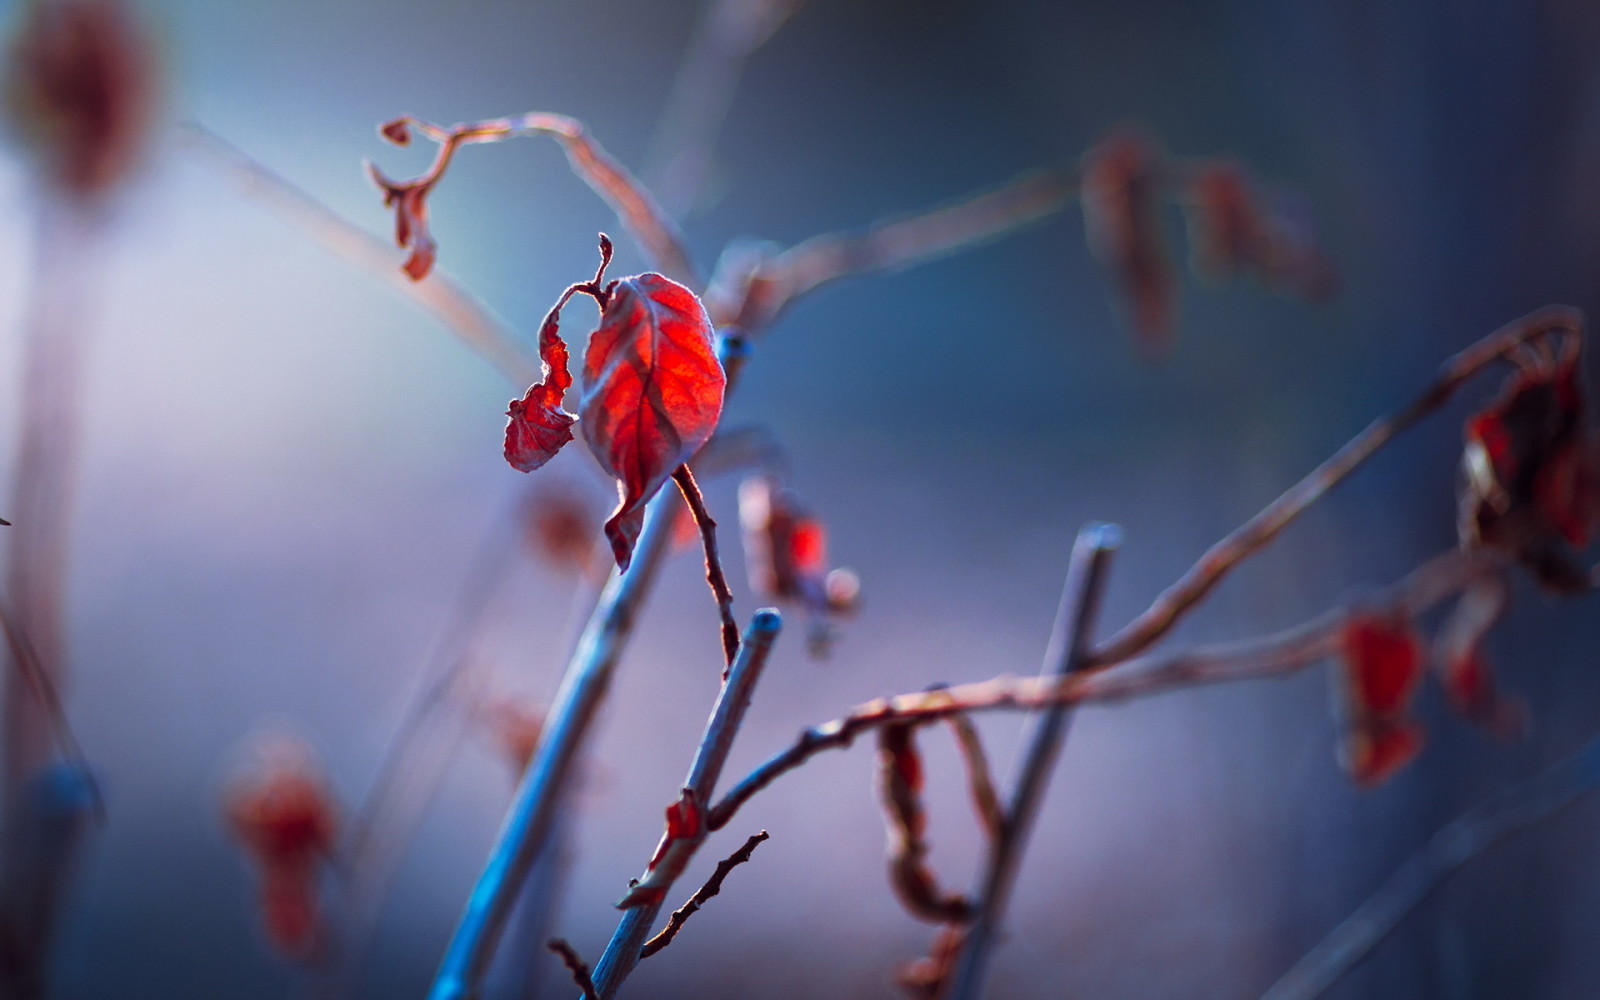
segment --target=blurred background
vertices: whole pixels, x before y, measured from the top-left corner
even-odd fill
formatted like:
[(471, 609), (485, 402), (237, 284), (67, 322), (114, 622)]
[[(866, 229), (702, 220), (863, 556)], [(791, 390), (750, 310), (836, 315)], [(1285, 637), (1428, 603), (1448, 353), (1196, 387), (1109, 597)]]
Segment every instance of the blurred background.
[[(1119, 626), (1226, 532), (1427, 379), (1445, 355), (1549, 301), (1594, 309), (1600, 253), (1600, 11), (1583, 2), (1049, 3), (1036, 0), (809, 0), (748, 63), (715, 144), (709, 192), (684, 227), (703, 267), (734, 237), (795, 241), (944, 202), (1038, 166), (1069, 164), (1117, 122), (1143, 122), (1176, 155), (1234, 154), (1299, 199), (1342, 277), (1334, 300), (1313, 306), (1241, 282), (1218, 289), (1183, 279), (1177, 349), (1159, 366), (1139, 359), (1074, 207), (1005, 239), (900, 273), (841, 282), (798, 304), (757, 346), (726, 422), (768, 428), (787, 452), (788, 481), (829, 525), (831, 556), (863, 579), (863, 606), (822, 663), (808, 657), (798, 617), (780, 643), (729, 766), (735, 776), (813, 724), (879, 695), (1039, 668), (1074, 531), (1090, 519), (1124, 526), (1103, 620)], [(360, 161), (409, 177), (432, 153), (383, 145), (374, 126), (403, 112), (445, 123), (539, 109), (576, 115), (625, 164), (643, 165), (704, 4), (682, 0), (167, 2), (139, 9), (161, 52), (164, 103), (148, 155), (109, 213), (77, 278), (88, 328), (82, 469), (69, 543), (67, 708), (109, 799), (69, 901), (50, 976), (59, 998), (285, 997), (300, 977), (263, 945), (251, 872), (220, 818), (225, 787), (260, 731), (286, 732), (314, 748), (345, 813), (355, 810), (449, 631), (463, 581), (533, 487), (500, 456), (508, 382), (372, 271), (331, 253), (173, 130), (196, 120), (360, 226), (387, 238), (391, 222)], [(1339, 771), (1326, 671), (1081, 712), (1025, 860), (990, 994), (1021, 999), (1256, 997), (1447, 820), (1575, 749), (1600, 726), (1594, 601), (1553, 602), (1524, 585), (1491, 647), (1506, 687), (1526, 700), (1532, 722), (1523, 741), (1499, 744), (1423, 693), (1429, 745), (1415, 765), (1378, 790), (1359, 791)], [(688, 873), (691, 884), (758, 828), (773, 835), (666, 952), (639, 967), (630, 991), (652, 997), (895, 997), (894, 965), (926, 953), (933, 930), (906, 916), (888, 891), (871, 745), (823, 756), (755, 799)], [(1592, 863), (1600, 802), (1586, 801), (1484, 855), (1442, 887), (1329, 996), (1588, 998), (1600, 983), (1600, 875)], [(565, 892), (552, 926), (592, 961), (615, 925), (614, 902), (651, 853), (715, 693), (720, 659), (712, 606), (692, 549), (668, 565), (616, 680), (571, 829)], [(1227, 584), (1175, 641), (1245, 637), (1306, 619), (1452, 546), (1460, 418), (1494, 389), (1489, 380), (1357, 475)], [(552, 142), (465, 149), (431, 203), (443, 268), (529, 337), (560, 289), (592, 272), (596, 231), (618, 236), (617, 275), (646, 265)], [(515, 777), (487, 730), (470, 723), (391, 888), (362, 996), (421, 996), (502, 817)], [(588, 585), (529, 558), (483, 603), (470, 658), (484, 689), (551, 699)], [(0, 172), (0, 326), (18, 328), (31, 291), (38, 186), (15, 145)], [(944, 734), (927, 733), (933, 864), (953, 887), (970, 882), (982, 844)], [(549, 955), (514, 948), (494, 994), (573, 992)], [(535, 475), (607, 508), (611, 487), (577, 447)], [(737, 565), (735, 477), (705, 483)], [(1020, 719), (983, 718), (998, 771), (1008, 773)], [(18, 386), (21, 335), (0, 338), (2, 377)], [(14, 441), (0, 433), (0, 476), (15, 468)], [(760, 602), (735, 572), (740, 617)], [(591, 314), (575, 303), (566, 327), (581, 335)], [(1181, 218), (1162, 216), (1180, 253)]]

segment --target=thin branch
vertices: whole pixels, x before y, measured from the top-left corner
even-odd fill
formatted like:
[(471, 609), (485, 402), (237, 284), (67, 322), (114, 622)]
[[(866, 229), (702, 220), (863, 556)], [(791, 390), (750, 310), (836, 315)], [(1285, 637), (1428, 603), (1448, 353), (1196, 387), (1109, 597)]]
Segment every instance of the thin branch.
[(571, 945), (564, 939), (558, 937), (547, 940), (546, 947), (560, 957), (571, 975), (574, 982), (580, 989), (584, 1000), (598, 1000), (598, 996), (588, 968)]
[(602, 1000), (610, 1000), (638, 962), (647, 937), (664, 899), (709, 833), (704, 815), (764, 665), (781, 627), (781, 617), (775, 609), (760, 609), (753, 618), (709, 718), (678, 801), (667, 809), (667, 828), (643, 876), (632, 882), (628, 892), (617, 906), (626, 910), (596, 967), (596, 981)]
[(802, 5), (804, 0), (709, 0), (681, 60), (646, 161), (650, 165), (644, 172), (664, 208), (675, 218), (683, 218), (703, 192), (712, 163), (716, 137), (723, 124), (746, 62)]
[[(1087, 670), (1059, 678), (1000, 676), (984, 681), (874, 700), (837, 719), (802, 731), (795, 743), (764, 761), (736, 784), (709, 811), (708, 826), (720, 830), (750, 798), (784, 774), (799, 767), (820, 752), (849, 747), (857, 736), (885, 725), (940, 720), (956, 714), (1000, 710), (1029, 710), (1061, 705), (1120, 702), (1186, 688), (1292, 674), (1334, 653), (1350, 610), (1341, 607), (1293, 628), (1250, 640), (1194, 648), (1185, 652), (1150, 654), (1099, 671)], [(1493, 557), (1451, 550), (1431, 560), (1394, 585), (1364, 601), (1362, 607), (1392, 606), (1416, 616), (1458, 593), (1485, 574), (1503, 570), (1504, 562)]]
[(194, 154), (199, 161), (221, 170), (246, 196), (259, 200), (335, 254), (382, 278), (390, 287), (428, 310), (454, 335), (489, 362), (514, 385), (527, 385), (540, 378), (540, 362), (524, 345), (514, 330), (449, 276), (435, 272), (427, 282), (413, 282), (397, 269), (395, 251), (390, 244), (332, 210), (308, 193), (195, 120), (179, 123), (180, 147)]
[(1593, 738), (1574, 754), (1537, 775), (1476, 806), (1437, 832), (1423, 849), (1406, 861), (1365, 901), (1264, 994), (1263, 1000), (1310, 1000), (1321, 995), (1380, 943), (1400, 921), (1458, 868), (1507, 837), (1550, 816), (1600, 787), (1600, 737)]
[[(980, 997), (990, 948), (1009, 901), (1010, 892), (1050, 774), (1066, 734), (1069, 706), (1059, 703), (1045, 710), (1037, 720), (1017, 775), (1000, 837), (993, 842), (976, 902), (977, 910), (963, 942), (954, 978), (952, 996), (957, 1000)], [(1061, 600), (1039, 678), (1052, 681), (1066, 680), (1085, 668), (1112, 554), (1120, 544), (1121, 532), (1116, 526), (1096, 524), (1080, 530), (1073, 549)]]
[(721, 633), (726, 663), (732, 664), (739, 648), (739, 631), (733, 608), (733, 596), (722, 567), (716, 533), (717, 524), (706, 508), (703, 495), (688, 465), (681, 465), (673, 472), (673, 478), (679, 487), (700, 532), (704, 549), (707, 580), (717, 605), (721, 623)]
[(696, 912), (711, 898), (719, 894), (724, 880), (733, 869), (749, 861), (756, 846), (769, 838), (768, 833), (764, 830), (749, 838), (744, 845), (717, 865), (713, 873), (699, 890), (681, 907), (671, 914), (665, 927), (641, 947), (640, 959), (650, 957), (670, 945), (690, 916)]
[(1155, 599), (1150, 607), (1093, 652), (1091, 664), (1102, 668), (1139, 654), (1170, 631), (1184, 615), (1206, 597), (1229, 572), (1274, 539), (1303, 512), (1404, 430), (1440, 408), (1469, 378), (1533, 340), (1560, 332), (1583, 336), (1582, 314), (1568, 307), (1553, 306), (1542, 309), (1497, 330), (1443, 363), (1434, 380), (1402, 410), (1379, 418), (1251, 519), (1211, 547), (1181, 578)]
[[(796, 299), (836, 279), (911, 266), (990, 241), (1053, 214), (1071, 203), (1077, 192), (1076, 171), (1059, 169), (1031, 172), (995, 188), (927, 212), (878, 223), (859, 233), (818, 235), (770, 258), (747, 262), (751, 273), (714, 280), (706, 296), (708, 310), (718, 326), (733, 323), (751, 332), (766, 325)], [(750, 296), (752, 281), (761, 284), (759, 295)]]
[[(460, 917), (428, 995), (429, 1000), (463, 1000), (473, 997), (500, 940), (513, 905), (532, 865), (548, 845), (572, 772), (632, 630), (639, 609), (670, 546), (673, 523), (678, 514), (677, 498), (663, 490), (650, 502), (632, 562), (625, 573), (612, 572), (589, 617), (567, 666), (538, 746), (514, 798), (496, 842)], [(719, 356), (728, 372), (728, 393), (734, 390), (739, 369), (728, 352), (746, 353), (749, 344), (742, 338), (723, 337), (719, 343)]]
[(597, 142), (589, 136), (581, 121), (569, 116), (545, 112), (532, 112), (522, 115), (442, 127), (411, 116), (402, 116), (384, 125), (384, 136), (403, 145), (409, 138), (406, 128), (413, 128), (441, 146), (433, 164), (422, 176), (410, 182), (389, 182), (374, 170), (374, 179), (388, 191), (414, 191), (420, 201), (442, 177), (457, 148), (461, 145), (502, 141), (511, 138), (549, 135), (561, 144), (575, 173), (610, 205), (625, 228), (655, 265), (668, 275), (697, 288), (703, 284), (677, 226), (656, 203), (653, 195)]

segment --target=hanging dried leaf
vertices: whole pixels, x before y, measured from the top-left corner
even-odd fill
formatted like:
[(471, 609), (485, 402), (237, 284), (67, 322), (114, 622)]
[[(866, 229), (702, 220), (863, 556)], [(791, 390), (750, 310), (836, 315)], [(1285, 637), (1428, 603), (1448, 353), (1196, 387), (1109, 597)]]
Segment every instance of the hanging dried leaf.
[(1514, 555), (1543, 586), (1558, 592), (1579, 592), (1589, 588), (1589, 575), (1573, 561), (1572, 549), (1587, 547), (1592, 537), (1600, 498), (1585, 396), (1580, 381), (1579, 339), (1565, 338), (1555, 352), (1543, 343), (1526, 354), (1499, 396), (1465, 424), (1459, 530), (1463, 546), (1494, 548)]
[(1257, 266), (1264, 260), (1267, 239), (1267, 224), (1259, 209), (1253, 184), (1243, 166), (1231, 160), (1218, 160), (1203, 164), (1195, 170), (1187, 186), (1184, 201), (1190, 244), (1191, 265), (1198, 274), (1213, 280), (1229, 280)]
[(803, 509), (793, 491), (783, 488), (775, 475), (769, 473), (750, 477), (741, 484), (739, 494), (740, 523), (744, 533), (747, 571), (753, 589), (772, 599), (800, 604), (815, 618), (811, 642), (813, 653), (824, 654), (831, 637), (830, 618), (853, 613), (859, 605), (860, 581), (849, 569), (829, 569), (825, 526), (818, 519)]
[(890, 882), (902, 904), (912, 916), (935, 923), (962, 923), (971, 917), (972, 906), (965, 897), (942, 890), (927, 863), (926, 816), (922, 803), (923, 771), (921, 757), (915, 743), (913, 724), (887, 725), (879, 729), (880, 793), (887, 820)]
[(1159, 222), (1161, 151), (1152, 139), (1132, 128), (1123, 126), (1106, 137), (1082, 158), (1081, 197), (1089, 247), (1112, 271), (1138, 344), (1147, 357), (1160, 358), (1170, 351), (1174, 334), (1176, 282)]
[(1434, 665), (1450, 703), (1457, 711), (1502, 737), (1514, 736), (1522, 729), (1524, 713), (1519, 702), (1501, 695), (1483, 645), (1489, 631), (1503, 616), (1509, 600), (1509, 587), (1499, 577), (1485, 577), (1463, 592), (1436, 637), (1433, 652)]
[(263, 765), (256, 774), (235, 780), (225, 798), (225, 812), (229, 827), (258, 870), (262, 923), (274, 948), (289, 958), (307, 959), (321, 942), (318, 891), (319, 867), (332, 853), (337, 827), (337, 809), (306, 747), (284, 740), (265, 749)]
[(578, 418), (562, 409), (565, 393), (572, 384), (569, 368), (569, 352), (559, 333), (560, 310), (570, 296), (570, 290), (549, 312), (541, 325), (539, 337), (539, 354), (543, 367), (543, 379), (530, 387), (522, 400), (509, 403), (504, 449), (506, 460), (519, 471), (530, 472), (544, 465), (573, 437), (570, 427)]
[(1356, 782), (1367, 787), (1384, 782), (1416, 755), (1422, 744), (1422, 730), (1409, 716), (1410, 706), (1423, 673), (1422, 645), (1410, 620), (1388, 612), (1361, 612), (1353, 616), (1343, 630), (1343, 689), (1347, 731), (1341, 761)]
[(642, 524), (645, 506), (670, 476), (710, 438), (720, 416), (727, 378), (715, 353), (713, 328), (703, 306), (689, 289), (656, 273), (647, 273), (614, 281), (604, 290), (600, 325), (591, 336), (584, 363), (585, 387), (580, 407), (585, 440), (601, 465), (619, 481), (620, 504), (604, 527), (620, 568), (627, 568)]
[(156, 66), (148, 42), (124, 4), (113, 0), (54, 0), (29, 4), (21, 28), (12, 42), (4, 89), (9, 117), (43, 162), (47, 179), (73, 198), (87, 199), (107, 192), (128, 173), (144, 143), (154, 107)]

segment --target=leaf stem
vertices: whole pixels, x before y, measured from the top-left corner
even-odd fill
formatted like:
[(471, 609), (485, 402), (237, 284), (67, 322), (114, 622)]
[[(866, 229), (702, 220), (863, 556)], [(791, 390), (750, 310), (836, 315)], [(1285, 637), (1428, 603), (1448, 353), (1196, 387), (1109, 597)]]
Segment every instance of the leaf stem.
[(722, 567), (716, 533), (717, 524), (706, 508), (703, 495), (688, 465), (681, 465), (674, 471), (673, 476), (697, 524), (704, 548), (707, 581), (717, 604), (721, 625), (721, 634), (726, 662), (731, 666), (739, 649), (739, 631), (733, 608), (733, 596)]

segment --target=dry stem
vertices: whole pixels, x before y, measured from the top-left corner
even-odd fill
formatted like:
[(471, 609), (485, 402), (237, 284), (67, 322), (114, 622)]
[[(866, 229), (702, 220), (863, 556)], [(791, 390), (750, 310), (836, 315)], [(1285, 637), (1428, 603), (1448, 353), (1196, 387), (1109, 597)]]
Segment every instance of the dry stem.
[(713, 873), (685, 904), (671, 914), (665, 927), (641, 947), (640, 958), (648, 958), (670, 945), (687, 920), (711, 898), (718, 894), (727, 875), (735, 868), (749, 861), (756, 847), (769, 838), (769, 834), (764, 830), (749, 838), (744, 845), (717, 865)]
[(716, 533), (717, 524), (706, 507), (703, 496), (689, 466), (685, 464), (675, 469), (673, 476), (695, 520), (703, 543), (707, 580), (717, 605), (721, 624), (721, 634), (726, 662), (731, 666), (739, 649), (739, 631), (733, 608), (733, 596), (722, 567)]

